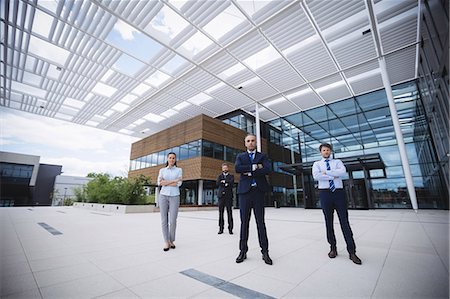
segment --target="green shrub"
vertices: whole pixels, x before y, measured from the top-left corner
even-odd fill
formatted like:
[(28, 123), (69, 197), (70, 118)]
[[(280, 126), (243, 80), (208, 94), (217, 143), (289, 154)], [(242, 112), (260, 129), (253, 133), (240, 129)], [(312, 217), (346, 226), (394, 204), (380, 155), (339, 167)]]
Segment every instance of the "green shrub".
[(86, 202), (108, 204), (129, 204), (133, 205), (140, 204), (148, 204), (149, 200), (144, 187), (150, 184), (150, 178), (142, 175), (136, 178), (131, 178), (117, 177), (111, 178), (110, 174), (100, 173), (91, 173), (87, 176), (93, 179), (85, 185), (82, 189), (75, 192), (75, 194), (77, 201)]

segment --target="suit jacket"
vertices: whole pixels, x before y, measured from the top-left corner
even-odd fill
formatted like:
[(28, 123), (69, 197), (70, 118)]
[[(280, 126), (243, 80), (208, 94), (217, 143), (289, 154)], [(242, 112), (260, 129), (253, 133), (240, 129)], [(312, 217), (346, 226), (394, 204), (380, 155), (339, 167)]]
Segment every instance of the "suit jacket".
[[(236, 172), (241, 174), (238, 186), (238, 194), (244, 194), (250, 191), (251, 185), (254, 178), (258, 189), (263, 192), (266, 192), (270, 190), (270, 187), (267, 181), (265, 176), (271, 172), (271, 166), (266, 155), (259, 152), (256, 152), (252, 163), (249, 156), (247, 151), (240, 154), (236, 157), (235, 168)], [(252, 164), (263, 164), (263, 168), (252, 171)]]
[[(234, 183), (234, 176), (229, 173), (225, 176), (222, 172), (218, 177), (216, 181), (216, 185), (218, 188), (218, 198), (233, 198), (232, 190)], [(220, 182), (225, 179), (225, 183)]]

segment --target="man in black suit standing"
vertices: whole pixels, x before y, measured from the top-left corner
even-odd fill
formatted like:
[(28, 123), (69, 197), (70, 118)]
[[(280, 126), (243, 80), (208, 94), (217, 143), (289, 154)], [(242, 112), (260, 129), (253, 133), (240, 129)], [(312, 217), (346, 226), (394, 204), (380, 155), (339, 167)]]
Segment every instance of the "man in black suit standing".
[(238, 186), (238, 192), (239, 196), (241, 225), (240, 236), (240, 253), (236, 259), (236, 263), (241, 263), (247, 258), (248, 244), (249, 224), (251, 213), (251, 209), (253, 208), (257, 226), (259, 243), (261, 248), (262, 258), (266, 264), (272, 265), (272, 261), (268, 253), (268, 241), (264, 217), (264, 198), (265, 192), (268, 192), (270, 188), (265, 176), (271, 171), (270, 163), (265, 155), (256, 151), (256, 135), (250, 134), (245, 137), (245, 144), (247, 151), (240, 154), (236, 157), (235, 168), (236, 172), (241, 174)]
[(228, 167), (227, 163), (222, 163), (222, 173), (217, 177), (216, 184), (218, 188), (218, 194), (217, 192), (219, 204), (219, 230), (218, 234), (222, 234), (224, 229), (224, 211), (226, 207), (227, 212), (228, 226), (229, 234), (233, 234), (233, 219), (232, 210), (233, 192), (234, 176), (228, 172)]

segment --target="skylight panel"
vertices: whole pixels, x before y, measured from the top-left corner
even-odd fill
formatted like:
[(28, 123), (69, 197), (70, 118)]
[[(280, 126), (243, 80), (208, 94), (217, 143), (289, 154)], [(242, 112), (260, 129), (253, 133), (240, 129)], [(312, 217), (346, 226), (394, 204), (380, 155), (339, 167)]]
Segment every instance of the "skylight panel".
[(117, 111), (115, 111), (111, 109), (109, 110), (103, 114), (107, 117), (109, 117), (115, 113)]
[(84, 102), (89, 102), (94, 96), (94, 94), (90, 93), (84, 98)]
[(131, 93), (141, 96), (142, 95), (148, 91), (152, 89), (150, 86), (144, 83), (141, 83), (132, 90)]
[(90, 120), (85, 123), (90, 126), (95, 127), (99, 124), (99, 122), (95, 122), (95, 121)]
[(121, 133), (130, 135), (134, 134), (134, 132), (126, 129), (122, 129), (118, 131)]
[(340, 81), (335, 82), (331, 84), (318, 88), (316, 88), (316, 91), (320, 93), (321, 92), (335, 88), (341, 86), (345, 84), (344, 81), (340, 80)]
[(23, 79), (23, 83), (32, 85), (37, 87), (41, 85), (40, 84), (43, 78), (42, 77), (32, 73), (28, 72), (24, 72)]
[(205, 90), (205, 92), (209, 94), (221, 88), (222, 87), (226, 86), (227, 85), (223, 82), (221, 82), (217, 84), (209, 88), (210, 89)]
[(103, 96), (108, 97), (112, 96), (117, 90), (117, 89), (113, 87), (100, 82), (98, 82), (94, 87), (92, 90), (92, 92), (96, 93)]
[(262, 80), (258, 77), (255, 77), (251, 79), (244, 82), (240, 84), (239, 85), (243, 87), (249, 86), (257, 82), (259, 82)]
[(273, 105), (281, 103), (286, 101), (286, 99), (282, 97), (278, 98), (277, 98), (264, 103), (261, 103), (268, 107)]
[(172, 75), (187, 62), (187, 61), (180, 56), (179, 55), (175, 55), (175, 57), (174, 57), (165, 64), (161, 69), (162, 70)]
[(100, 80), (103, 82), (106, 82), (114, 73), (115, 72), (111, 69), (109, 69)]
[(40, 10), (36, 10), (33, 22), (33, 32), (34, 32), (48, 39), (54, 18)]
[(150, 76), (148, 78), (145, 82), (150, 84), (155, 87), (158, 87), (165, 82), (171, 78), (171, 77), (164, 73), (160, 71), (156, 71)]
[(178, 111), (183, 109), (191, 105), (191, 103), (185, 101), (183, 102), (182, 102), (173, 107), (175, 110), (179, 110)]
[(213, 98), (204, 93), (201, 93), (197, 95), (193, 97), (192, 97), (186, 101), (198, 106), (212, 99)]
[(140, 125), (146, 122), (145, 121), (144, 119), (138, 119), (140, 120), (136, 120), (133, 124), (135, 124), (136, 126), (139, 125)]
[(156, 31), (165, 36), (167, 36), (171, 39), (175, 37), (179, 33), (187, 27), (189, 26), (189, 23), (170, 8), (166, 5), (159, 11), (159, 12), (152, 20), (149, 24), (145, 29), (146, 30), (153, 29), (153, 31)]
[(255, 0), (251, 1), (247, 0), (237, 0), (238, 5), (249, 15), (252, 16), (257, 12), (267, 5), (273, 1), (274, 0)]
[(202, 28), (215, 39), (218, 41), (220, 38), (229, 32), (241, 23), (246, 19), (244, 15), (232, 4), (230, 6), (208, 23), (208, 24)]
[[(61, 73), (61, 70), (57, 70), (59, 69), (54, 65), (50, 64), (50, 65), (47, 72), (46, 77), (48, 77), (55, 80), (58, 80)], [(28, 59), (27, 60), (28, 62)]]
[(66, 98), (64, 102), (64, 106), (65, 105), (81, 109), (85, 104), (86, 103), (72, 98)]
[(286, 95), (287, 98), (290, 99), (296, 98), (302, 95), (312, 92), (312, 91), (308, 86), (308, 88), (298, 91), (291, 93)]
[(301, 49), (317, 41), (318, 40), (318, 36), (316, 35), (314, 35), (304, 40), (299, 43), (295, 44), (292, 46), (282, 51), (282, 52), (284, 55), (288, 55), (292, 53), (296, 52)]
[(188, 52), (190, 55), (192, 57), (204, 50), (206, 48), (213, 43), (209, 38), (200, 32), (198, 32), (195, 34), (184, 43), (181, 46), (181, 48)]
[(142, 69), (145, 65), (145, 64), (136, 59), (135, 59), (128, 55), (124, 53), (120, 56), (120, 57), (115, 63), (112, 68), (124, 74), (129, 76), (134, 77), (138, 71)]
[(124, 22), (118, 19), (113, 28), (107, 37), (106, 41), (117, 47), (121, 49), (125, 52), (144, 61), (149, 61), (162, 49), (161, 45), (149, 37), (145, 35), (133, 27)]
[(27, 50), (31, 53), (36, 55), (50, 62), (61, 65), (65, 65), (66, 61), (70, 54), (70, 52), (64, 49), (54, 45), (36, 37), (32, 36), (30, 38), (29, 49)]
[(274, 46), (270, 46), (253, 55), (249, 57), (242, 62), (246, 63), (251, 69), (256, 70), (269, 63), (276, 60), (281, 58), (280, 54), (272, 47)]
[(125, 103), (123, 104), (127, 104), (129, 105), (137, 99), (139, 97), (129, 94), (125, 96), (124, 96), (120, 102)]
[(152, 122), (157, 123), (158, 123), (165, 119), (165, 118), (159, 115), (157, 115), (153, 113), (149, 113), (143, 118), (145, 119)]
[(21, 93), (27, 94), (38, 97), (39, 98), (45, 98), (47, 92), (45, 90), (38, 88), (25, 84), (16, 81), (12, 81), (11, 84), (11, 89), (17, 91)]
[(361, 80), (366, 79), (370, 77), (375, 76), (380, 74), (380, 69), (378, 68), (371, 70), (367, 72), (362, 73), (352, 77), (348, 77), (347, 80), (350, 83), (356, 82)]
[(116, 103), (113, 107), (110, 108), (117, 111), (118, 112), (123, 112), (129, 108), (129, 106), (120, 102)]
[(167, 118), (168, 118), (178, 113), (179, 113), (179, 112), (173, 109), (169, 109), (165, 111), (166, 112), (161, 113), (161, 115)]
[(69, 121), (72, 121), (73, 117), (74, 116), (72, 116), (58, 112), (55, 115), (56, 118)]
[(226, 78), (230, 77), (235, 74), (247, 68), (243, 65), (244, 64), (238, 63), (236, 64), (230, 68), (222, 72), (220, 75), (221, 76), (224, 78)]

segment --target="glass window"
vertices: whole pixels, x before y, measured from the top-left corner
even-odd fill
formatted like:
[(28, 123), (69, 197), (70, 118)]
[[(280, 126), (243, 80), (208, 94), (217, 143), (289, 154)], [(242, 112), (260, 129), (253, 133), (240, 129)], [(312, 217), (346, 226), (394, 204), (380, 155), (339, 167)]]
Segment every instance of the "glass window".
[(213, 146), (213, 156), (215, 159), (224, 160), (224, 146), (216, 143), (214, 143)]
[(214, 149), (213, 151), (213, 146), (212, 142), (206, 141), (207, 140), (202, 140), (202, 156), (209, 157), (213, 157), (213, 155)]
[(184, 144), (179, 147), (179, 160), (184, 160), (189, 158), (189, 148), (188, 144)]

